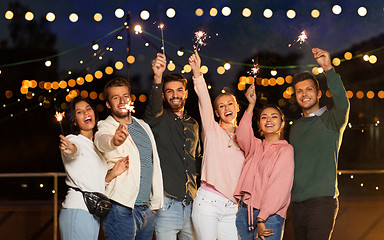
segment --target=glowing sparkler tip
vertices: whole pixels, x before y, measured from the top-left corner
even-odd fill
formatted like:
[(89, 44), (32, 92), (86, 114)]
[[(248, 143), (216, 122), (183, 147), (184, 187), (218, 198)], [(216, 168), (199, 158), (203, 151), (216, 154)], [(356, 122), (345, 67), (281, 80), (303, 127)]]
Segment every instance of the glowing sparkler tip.
[(252, 59), (253, 65), (254, 66), (250, 69), (251, 70), (247, 72), (248, 74), (253, 75), (254, 78), (256, 79), (258, 73), (260, 69), (257, 62), (256, 63), (254, 59)]
[(208, 36), (206, 32), (202, 31), (199, 31), (195, 32), (195, 44), (197, 44), (193, 46), (198, 52), (199, 48), (199, 44), (201, 46), (206, 46), (206, 43), (204, 42), (207, 38)]
[(164, 24), (160, 24), (158, 27), (161, 29), (165, 28), (164, 27)]
[(123, 109), (123, 112), (129, 112), (134, 113), (135, 111), (133, 104), (135, 104), (131, 101), (130, 101), (126, 104), (124, 105), (125, 109)]
[(65, 112), (61, 113), (57, 111), (56, 112), (55, 116), (57, 121), (60, 122), (62, 121), (65, 115)]

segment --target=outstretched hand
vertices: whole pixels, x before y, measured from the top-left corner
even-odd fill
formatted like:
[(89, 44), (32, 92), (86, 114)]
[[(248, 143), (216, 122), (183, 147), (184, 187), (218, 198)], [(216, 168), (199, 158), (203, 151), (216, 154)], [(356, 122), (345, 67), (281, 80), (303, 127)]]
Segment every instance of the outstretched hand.
[(152, 61), (152, 69), (154, 73), (154, 79), (155, 83), (161, 83), (163, 73), (164, 73), (166, 66), (166, 57), (164, 54), (160, 53), (158, 53), (156, 59)]
[(116, 130), (115, 135), (114, 135), (112, 140), (114, 145), (116, 146), (120, 146), (126, 139), (129, 135), (127, 128), (127, 127), (122, 124), (120, 124), (118, 128)]
[(313, 55), (320, 67), (321, 67), (325, 70), (323, 71), (327, 71), (331, 69), (332, 69), (332, 65), (330, 55), (330, 53), (324, 50), (317, 48), (313, 48), (312, 51)]
[(64, 136), (63, 135), (59, 135), (60, 138), (60, 142), (59, 147), (62, 152), (68, 155), (72, 155), (76, 153), (77, 151), (77, 146), (72, 143)]
[(200, 70), (201, 64), (201, 60), (197, 51), (195, 50), (193, 54), (190, 56), (189, 60), (189, 64), (191, 67), (193, 74), (194, 78), (196, 78), (200, 77), (201, 73)]

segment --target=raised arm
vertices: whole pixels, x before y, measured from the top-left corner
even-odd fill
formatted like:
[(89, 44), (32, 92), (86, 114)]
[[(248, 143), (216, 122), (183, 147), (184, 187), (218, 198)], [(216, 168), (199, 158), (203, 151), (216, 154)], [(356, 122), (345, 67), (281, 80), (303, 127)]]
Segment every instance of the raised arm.
[(98, 126), (99, 130), (96, 132), (94, 140), (94, 144), (99, 151), (105, 153), (105, 152), (109, 152), (114, 150), (119, 146), (128, 138), (129, 134), (126, 126), (120, 124), (114, 133), (108, 130), (108, 126), (103, 126), (103, 125), (99, 123)]
[(156, 59), (152, 63), (152, 68), (154, 75), (154, 79), (153, 84), (150, 90), (149, 95), (148, 103), (146, 108), (144, 116), (144, 120), (151, 126), (155, 125), (158, 117), (160, 117), (163, 113), (163, 104), (162, 87), (163, 89), (162, 80), (163, 74), (165, 70), (166, 66), (166, 58), (164, 54), (158, 53)]
[(334, 130), (339, 130), (347, 125), (348, 117), (350, 106), (350, 104), (343, 84), (339, 75), (335, 71), (331, 63), (331, 58), (329, 52), (318, 48), (313, 48), (312, 52), (318, 64), (324, 69), (327, 80), (327, 84), (330, 91), (331, 91), (334, 104), (334, 108), (330, 112), (334, 120)]
[(214, 128), (217, 123), (214, 118), (214, 113), (213, 108), (211, 103), (211, 99), (208, 90), (207, 85), (201, 72), (200, 71), (201, 64), (201, 60), (196, 50), (189, 59), (189, 64), (192, 69), (193, 75), (192, 80), (193, 78), (194, 88), (196, 93), (198, 97), (198, 101), (201, 119), (202, 125), (203, 130), (206, 131)]

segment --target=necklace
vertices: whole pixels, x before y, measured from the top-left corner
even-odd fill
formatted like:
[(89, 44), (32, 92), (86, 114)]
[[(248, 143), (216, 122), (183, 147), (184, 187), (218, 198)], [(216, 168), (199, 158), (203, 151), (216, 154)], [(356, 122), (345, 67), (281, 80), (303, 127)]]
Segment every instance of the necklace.
[(240, 150), (240, 148), (237, 142), (236, 136), (235, 134), (237, 129), (237, 125), (235, 128), (234, 132), (232, 134), (223, 123), (222, 125), (221, 123), (221, 126), (224, 130), (228, 136), (229, 138), (228, 146), (229, 148), (233, 147), (237, 150)]

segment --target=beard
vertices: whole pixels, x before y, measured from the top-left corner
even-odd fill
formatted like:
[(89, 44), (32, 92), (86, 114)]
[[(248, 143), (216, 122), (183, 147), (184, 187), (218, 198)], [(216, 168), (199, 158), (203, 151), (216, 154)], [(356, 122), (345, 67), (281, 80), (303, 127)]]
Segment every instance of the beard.
[[(176, 98), (172, 98), (166, 101), (166, 106), (170, 109), (175, 112), (175, 111), (179, 111), (184, 108), (186, 100), (187, 99), (183, 99), (175, 97)], [(176, 99), (180, 100), (180, 104), (177, 105), (169, 103), (173, 100), (174, 100)]]
[(125, 112), (121, 112), (117, 110), (115, 110), (114, 109), (113, 114), (119, 118), (124, 118), (128, 116), (129, 116), (130, 112), (129, 111)]

